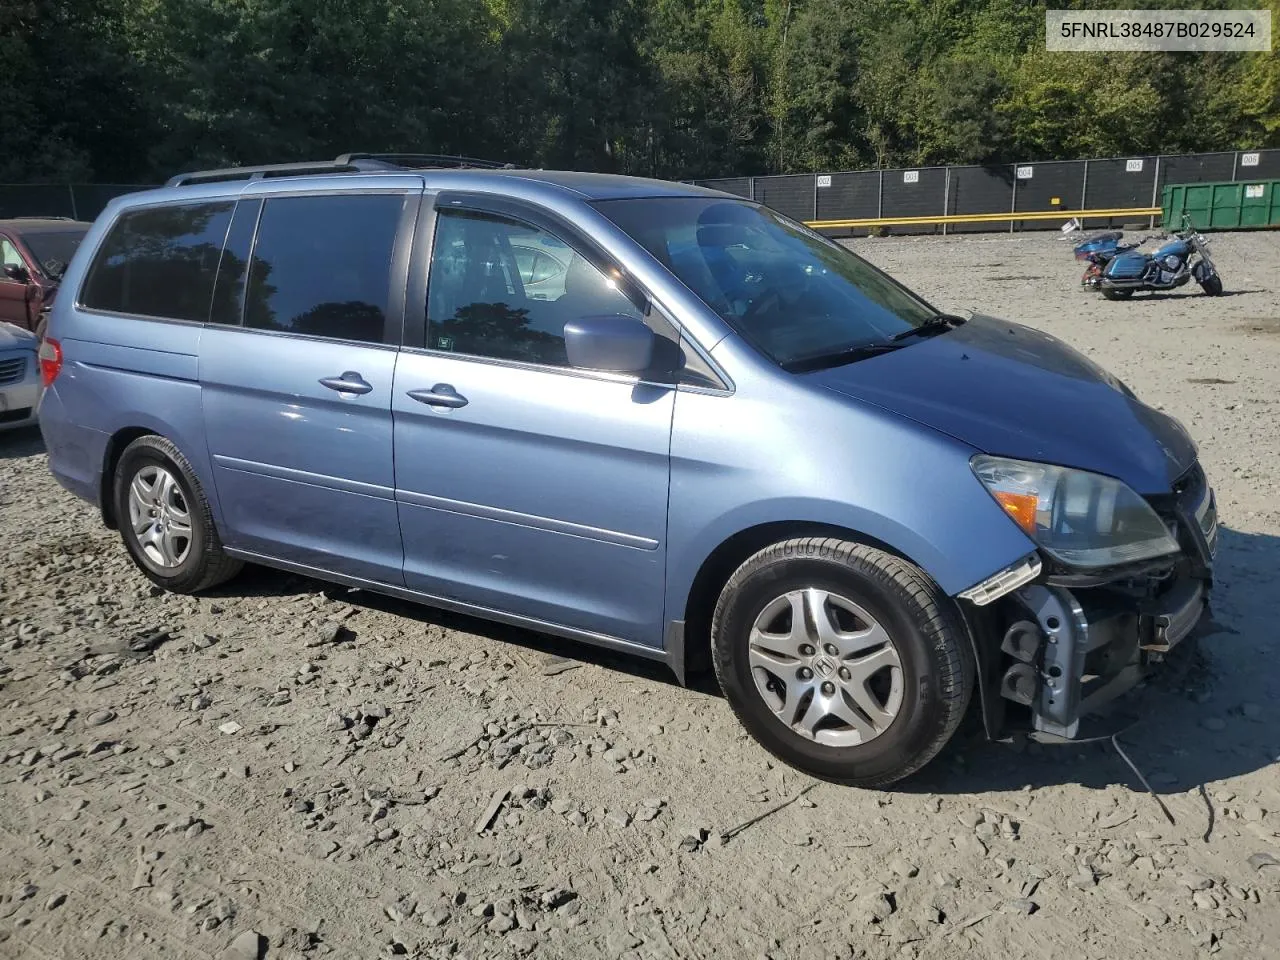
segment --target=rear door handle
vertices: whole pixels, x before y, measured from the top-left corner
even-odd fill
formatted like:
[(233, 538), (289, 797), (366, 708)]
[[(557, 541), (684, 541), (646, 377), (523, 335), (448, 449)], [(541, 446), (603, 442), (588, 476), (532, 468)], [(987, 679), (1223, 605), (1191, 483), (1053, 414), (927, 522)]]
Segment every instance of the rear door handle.
[(365, 381), (357, 371), (346, 371), (339, 377), (331, 377), (321, 378), (318, 382), (325, 387), (342, 393), (359, 394), (367, 394), (373, 390), (372, 385)]
[(417, 401), (428, 405), (449, 408), (459, 408), (465, 406), (469, 401), (457, 392), (452, 385), (445, 383), (438, 383), (429, 390), (420, 389), (408, 391), (407, 395)]

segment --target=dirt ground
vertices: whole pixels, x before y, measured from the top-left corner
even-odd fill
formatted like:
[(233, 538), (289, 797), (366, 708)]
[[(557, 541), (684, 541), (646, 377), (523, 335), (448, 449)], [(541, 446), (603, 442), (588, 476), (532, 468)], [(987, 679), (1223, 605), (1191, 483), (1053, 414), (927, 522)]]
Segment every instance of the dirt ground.
[(1080, 291), (1067, 244), (1049, 236), (858, 240), (854, 248), (946, 308), (972, 307), (1052, 331), (1117, 373), (1144, 399), (1182, 418), (1198, 441), (1225, 522), (1214, 611), (1223, 631), (1207, 640), (1189, 678), (1153, 703), (1152, 721), (1128, 734), (1125, 748), (1169, 807), (1173, 825), (1109, 746), (960, 743), (895, 792), (858, 791), (815, 782), (774, 762), (745, 736), (710, 685), (684, 690), (660, 669), (571, 644), (259, 569), (199, 599), (157, 595), (90, 508), (51, 480), (37, 433), (0, 436), (0, 956), (17, 958), (486, 957), (658, 958), (1117, 957), (1280, 956), (1280, 632), (1280, 425), (1280, 234), (1218, 236), (1213, 247), (1229, 295), (1211, 300), (1194, 289), (1115, 304)]

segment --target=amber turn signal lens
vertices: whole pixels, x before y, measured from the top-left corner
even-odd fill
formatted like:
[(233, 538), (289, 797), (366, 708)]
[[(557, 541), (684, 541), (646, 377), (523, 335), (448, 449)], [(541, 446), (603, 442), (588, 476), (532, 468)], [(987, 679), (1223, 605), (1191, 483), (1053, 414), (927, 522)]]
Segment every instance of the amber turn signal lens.
[(1038, 502), (1038, 497), (1033, 494), (1018, 493), (996, 490), (993, 495), (1017, 524), (1031, 536), (1036, 532), (1036, 517)]

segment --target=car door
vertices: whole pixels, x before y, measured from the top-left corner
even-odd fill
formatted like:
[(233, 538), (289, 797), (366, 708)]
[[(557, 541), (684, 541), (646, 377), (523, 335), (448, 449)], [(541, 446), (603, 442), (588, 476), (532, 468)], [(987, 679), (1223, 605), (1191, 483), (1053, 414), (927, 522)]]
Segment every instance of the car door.
[(30, 283), (25, 283), (12, 279), (4, 273), (2, 268), (12, 266), (21, 268), (30, 277), (30, 267), (15, 243), (6, 235), (0, 233), (0, 321), (6, 321), (24, 328), (29, 328), (28, 313), (29, 309), (28, 302), (33, 291)]
[[(419, 234), (432, 238), (428, 290), (411, 283), (410, 311), (426, 307), (425, 332), (401, 351), (394, 394), (395, 482), (405, 549), (406, 586), (446, 600), (653, 648), (661, 644), (670, 437), (675, 391), (673, 384), (571, 368), (566, 360), (564, 322), (588, 315), (617, 314), (644, 318), (643, 301), (633, 290), (629, 298), (609, 276), (603, 255), (582, 245), (571, 229), (530, 208), (498, 203), (503, 213), (479, 199), (452, 199)], [(554, 300), (538, 300), (525, 288), (515, 248), (536, 248), (549, 237), (570, 261), (563, 293)], [(415, 276), (428, 265), (415, 256)]]
[(403, 583), (401, 542), (393, 490), (391, 392), (403, 313), (404, 275), (422, 183), (398, 179), (389, 187), (358, 187), (321, 193), (280, 192), (264, 186), (261, 197), (241, 196), (220, 267), (212, 316), (201, 342), (200, 375), (207, 437), (228, 546), (241, 552), (397, 586)]

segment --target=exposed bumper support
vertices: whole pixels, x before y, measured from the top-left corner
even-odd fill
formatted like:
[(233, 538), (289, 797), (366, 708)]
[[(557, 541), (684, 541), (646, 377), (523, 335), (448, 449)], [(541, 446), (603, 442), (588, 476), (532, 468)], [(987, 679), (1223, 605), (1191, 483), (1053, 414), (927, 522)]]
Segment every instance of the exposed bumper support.
[(1098, 599), (1095, 591), (1073, 591), (1063, 587), (1036, 585), (1021, 588), (1015, 594), (1033, 616), (1043, 641), (1037, 663), (1015, 663), (1007, 672), (1002, 688), (1005, 696), (1030, 705), (1034, 730), (1050, 737), (1072, 739), (1078, 735), (1081, 719), (1137, 685), (1155, 664), (1195, 630), (1208, 608), (1208, 589), (1204, 581), (1186, 577), (1154, 600), (1145, 602)]

